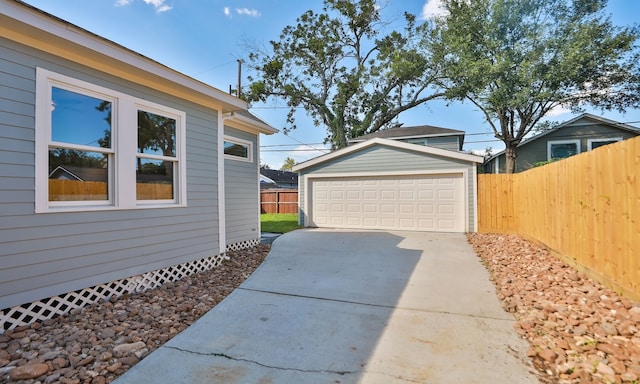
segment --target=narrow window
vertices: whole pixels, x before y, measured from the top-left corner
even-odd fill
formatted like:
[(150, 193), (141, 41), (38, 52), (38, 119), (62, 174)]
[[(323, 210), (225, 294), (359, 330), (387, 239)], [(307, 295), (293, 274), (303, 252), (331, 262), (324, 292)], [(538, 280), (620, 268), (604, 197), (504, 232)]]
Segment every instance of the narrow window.
[(245, 161), (250, 162), (252, 161), (253, 144), (249, 141), (233, 138), (225, 137), (224, 146), (224, 153), (225, 157), (232, 159)]
[(175, 196), (175, 177), (178, 161), (176, 154), (176, 119), (159, 114), (138, 109), (138, 133), (137, 138), (138, 148), (136, 168), (136, 200), (173, 200)]

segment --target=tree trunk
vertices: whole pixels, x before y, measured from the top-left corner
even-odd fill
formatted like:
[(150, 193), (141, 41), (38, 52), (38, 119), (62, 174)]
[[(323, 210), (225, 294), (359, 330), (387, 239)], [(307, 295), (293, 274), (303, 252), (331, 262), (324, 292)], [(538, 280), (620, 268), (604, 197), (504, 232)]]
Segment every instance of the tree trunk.
[(505, 173), (510, 174), (515, 173), (516, 157), (517, 157), (516, 150), (517, 144), (515, 143), (507, 142), (505, 152)]

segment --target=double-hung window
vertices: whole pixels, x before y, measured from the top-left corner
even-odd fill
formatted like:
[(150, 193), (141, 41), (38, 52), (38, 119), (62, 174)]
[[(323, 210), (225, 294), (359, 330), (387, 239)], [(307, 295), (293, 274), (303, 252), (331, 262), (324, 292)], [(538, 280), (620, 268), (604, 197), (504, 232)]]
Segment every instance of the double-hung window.
[(166, 207), (186, 205), (185, 144), (185, 113), (177, 110), (46, 70), (37, 68), (36, 108), (36, 212), (79, 210), (128, 209), (148, 207)]

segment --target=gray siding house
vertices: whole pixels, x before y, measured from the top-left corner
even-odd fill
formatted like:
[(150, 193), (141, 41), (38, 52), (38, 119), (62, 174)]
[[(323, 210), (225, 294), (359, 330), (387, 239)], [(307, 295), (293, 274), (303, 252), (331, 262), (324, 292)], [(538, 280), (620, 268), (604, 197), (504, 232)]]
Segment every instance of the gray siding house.
[(477, 228), (477, 182), (476, 173), (477, 165), (483, 161), (482, 157), (461, 153), (457, 144), (455, 151), (397, 140), (376, 137), (296, 165), (292, 169), (299, 173), (299, 223), (307, 227), (317, 227), (448, 232), (474, 232)]
[(380, 138), (396, 140), (403, 142), (434, 147), (452, 151), (462, 151), (464, 142), (465, 132), (463, 131), (426, 125), (421, 126), (397, 127), (381, 130), (361, 136), (355, 139), (351, 139), (349, 143), (360, 143), (373, 138)]
[[(515, 172), (521, 172), (534, 167), (536, 163), (565, 158), (577, 154), (595, 149), (600, 146), (627, 139), (640, 135), (640, 130), (632, 126), (586, 113), (561, 124), (545, 132), (522, 141), (517, 147), (516, 167)], [(506, 166), (505, 153), (502, 151), (490, 157), (483, 166), (485, 173), (504, 173)]]
[(0, 2), (0, 310), (1, 331), (49, 317), (119, 294), (155, 287), (167, 281), (216, 266), (224, 259), (226, 250), (251, 246), (259, 242), (258, 153), (260, 133), (270, 134), (278, 131), (249, 113), (245, 102), (177, 72), (139, 54), (16, 0)]

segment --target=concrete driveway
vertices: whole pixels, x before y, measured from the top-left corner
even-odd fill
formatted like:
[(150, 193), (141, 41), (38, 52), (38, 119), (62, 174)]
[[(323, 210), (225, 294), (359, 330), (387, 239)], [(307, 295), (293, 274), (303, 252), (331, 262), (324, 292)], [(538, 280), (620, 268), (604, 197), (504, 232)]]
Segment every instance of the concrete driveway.
[(528, 345), (513, 332), (514, 317), (502, 310), (486, 271), (462, 234), (333, 230), (296, 230), (277, 239), (267, 259), (245, 283), (194, 324), (139, 363), (114, 383), (140, 383), (538, 383), (523, 355)]

